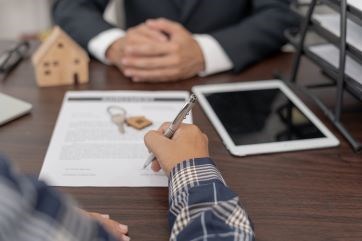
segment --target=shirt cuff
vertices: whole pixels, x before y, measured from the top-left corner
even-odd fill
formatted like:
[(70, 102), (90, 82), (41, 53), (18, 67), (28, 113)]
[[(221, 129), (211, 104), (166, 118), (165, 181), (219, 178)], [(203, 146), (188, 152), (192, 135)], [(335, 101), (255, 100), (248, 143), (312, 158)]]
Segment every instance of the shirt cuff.
[(111, 45), (113, 43), (118, 39), (124, 36), (126, 32), (120, 29), (114, 28), (115, 29), (110, 29), (102, 32), (97, 35), (90, 40), (88, 44), (88, 49), (91, 54), (95, 57), (102, 62), (106, 64), (110, 64), (106, 57), (106, 52), (107, 50)]
[(233, 64), (232, 62), (222, 47), (215, 38), (207, 34), (194, 34), (193, 37), (199, 45), (202, 51), (204, 57), (205, 65), (205, 70), (199, 73), (199, 76), (205, 76), (220, 72), (229, 70), (233, 68)]
[(224, 180), (220, 172), (216, 167), (214, 162), (209, 158), (198, 158), (194, 159), (188, 160), (177, 164), (171, 171), (169, 181), (169, 196), (171, 200), (178, 192), (186, 189), (187, 190), (193, 187), (197, 186), (211, 182), (219, 181), (225, 185), (226, 185)]

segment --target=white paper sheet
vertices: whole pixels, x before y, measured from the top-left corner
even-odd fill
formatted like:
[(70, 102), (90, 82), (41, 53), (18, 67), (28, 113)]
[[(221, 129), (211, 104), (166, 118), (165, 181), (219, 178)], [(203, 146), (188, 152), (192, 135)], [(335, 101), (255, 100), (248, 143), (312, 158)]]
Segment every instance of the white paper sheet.
[(347, 0), (347, 3), (357, 9), (361, 11), (362, 11), (362, 0)]
[[(323, 27), (336, 36), (340, 37), (340, 18), (339, 14), (316, 14), (313, 18), (317, 20), (321, 25)], [(348, 19), (347, 22), (347, 42), (351, 45), (355, 47), (357, 49), (362, 52), (362, 26), (360, 26), (354, 22)]]
[[(336, 68), (340, 67), (339, 66), (339, 49), (332, 44), (320, 44), (322, 45), (318, 45), (309, 47), (310, 51), (312, 52)], [(362, 65), (353, 60), (351, 57), (347, 56), (346, 61), (346, 67), (345, 71), (347, 75), (348, 76), (353, 79), (360, 83), (362, 86)]]
[[(151, 92), (123, 91), (83, 91), (81, 92), (68, 92), (64, 98), (63, 103), (43, 165), (39, 178), (54, 186), (130, 186), (134, 187), (155, 186), (167, 186), (167, 177), (162, 173), (153, 173), (150, 168), (143, 171), (142, 167), (149, 154), (143, 142), (144, 134), (151, 129), (157, 129), (164, 121), (172, 121), (183, 105), (190, 94), (185, 91)], [(106, 108), (112, 105), (123, 107), (127, 112), (127, 117), (143, 115), (152, 121), (153, 125), (141, 131), (125, 126), (125, 134), (120, 133), (117, 126), (112, 122)], [(184, 122), (192, 123), (190, 114)]]

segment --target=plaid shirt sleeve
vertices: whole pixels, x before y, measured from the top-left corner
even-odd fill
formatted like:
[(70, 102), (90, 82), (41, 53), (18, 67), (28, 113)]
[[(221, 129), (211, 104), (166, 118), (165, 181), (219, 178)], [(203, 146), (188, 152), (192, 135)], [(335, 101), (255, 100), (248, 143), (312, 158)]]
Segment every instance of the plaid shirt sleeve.
[(34, 178), (25, 177), (14, 172), (10, 167), (7, 161), (0, 156), (0, 240), (13, 241), (20, 241), (24, 240), (31, 241), (52, 241), (56, 240), (69, 241), (115, 241), (116, 239), (104, 230), (101, 225), (80, 213), (73, 201), (55, 191), (43, 183), (38, 181)]
[(249, 219), (245, 211), (241, 206), (238, 198), (226, 185), (221, 175), (212, 160), (205, 158), (201, 158), (181, 162), (171, 172), (169, 182), (169, 202), (170, 206), (169, 215), (169, 222), (171, 229), (170, 241), (195, 240), (222, 240), (226, 241), (245, 240), (247, 241), (254, 240), (254, 233)]

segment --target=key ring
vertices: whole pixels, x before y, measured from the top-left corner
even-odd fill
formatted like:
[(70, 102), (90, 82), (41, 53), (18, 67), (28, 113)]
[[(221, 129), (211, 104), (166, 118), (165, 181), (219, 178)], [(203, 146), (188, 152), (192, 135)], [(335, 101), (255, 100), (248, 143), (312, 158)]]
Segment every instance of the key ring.
[(107, 107), (107, 110), (108, 114), (112, 117), (116, 115), (120, 115), (119, 114), (126, 116), (127, 112), (125, 109), (119, 106), (112, 105), (112, 106)]

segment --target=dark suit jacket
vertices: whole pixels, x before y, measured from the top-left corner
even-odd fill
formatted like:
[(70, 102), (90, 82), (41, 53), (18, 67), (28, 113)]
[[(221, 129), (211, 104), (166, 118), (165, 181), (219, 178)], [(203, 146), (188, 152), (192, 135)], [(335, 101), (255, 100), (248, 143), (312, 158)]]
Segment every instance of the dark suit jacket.
[[(221, 45), (233, 62), (235, 71), (239, 71), (248, 65), (279, 50), (286, 40), (282, 32), (287, 28), (297, 26), (297, 17), (289, 9), (289, 0), (124, 0), (126, 15), (126, 28), (137, 25), (148, 19), (162, 17), (182, 23), (191, 33), (207, 33), (214, 37)], [(55, 23), (59, 25), (79, 43), (85, 48), (89, 40), (101, 32), (114, 27), (103, 20), (103, 13), (109, 1), (105, 0), (59, 0), (54, 3), (53, 12)]]

